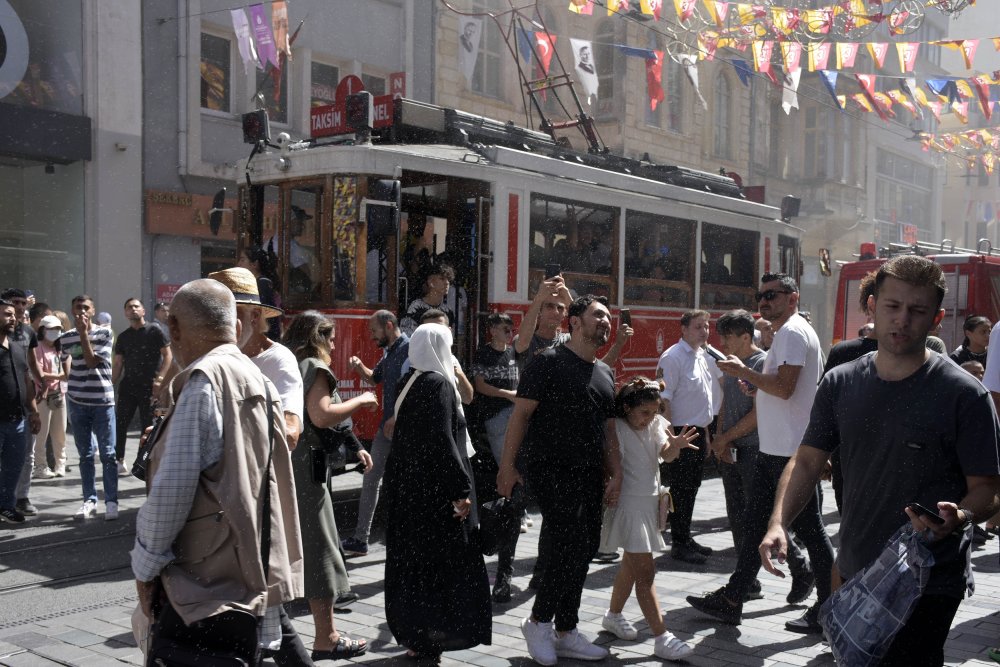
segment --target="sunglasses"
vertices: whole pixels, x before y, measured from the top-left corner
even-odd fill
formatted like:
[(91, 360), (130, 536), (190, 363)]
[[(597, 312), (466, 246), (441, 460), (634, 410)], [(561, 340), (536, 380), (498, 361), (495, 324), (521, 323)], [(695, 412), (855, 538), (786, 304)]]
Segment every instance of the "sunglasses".
[(763, 300), (768, 301), (772, 301), (776, 298), (778, 294), (789, 294), (793, 292), (786, 290), (775, 290), (771, 289), (763, 292), (757, 292), (755, 295), (755, 301), (759, 302), (759, 301)]

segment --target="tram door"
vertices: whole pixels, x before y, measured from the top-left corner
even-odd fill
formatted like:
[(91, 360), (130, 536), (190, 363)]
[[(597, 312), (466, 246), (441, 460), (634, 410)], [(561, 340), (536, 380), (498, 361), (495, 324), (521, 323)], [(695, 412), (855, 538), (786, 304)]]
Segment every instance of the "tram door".
[(445, 263), (454, 270), (455, 276), (445, 302), (455, 316), (453, 327), (456, 353), (463, 365), (470, 361), (474, 350), (480, 343), (478, 339), (478, 318), (486, 303), (488, 237), (489, 183), (464, 179), (412, 173), (403, 176), (402, 211), (400, 224), (398, 298), (400, 316), (404, 314), (409, 304), (424, 295), (426, 268), (433, 263)]

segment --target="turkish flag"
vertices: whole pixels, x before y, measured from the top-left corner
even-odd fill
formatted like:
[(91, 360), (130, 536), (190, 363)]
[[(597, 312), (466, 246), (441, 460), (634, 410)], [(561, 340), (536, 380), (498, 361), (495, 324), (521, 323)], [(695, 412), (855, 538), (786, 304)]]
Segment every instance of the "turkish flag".
[(546, 32), (535, 32), (536, 48), (538, 53), (539, 63), (543, 75), (547, 75), (557, 39), (556, 35), (551, 35)]

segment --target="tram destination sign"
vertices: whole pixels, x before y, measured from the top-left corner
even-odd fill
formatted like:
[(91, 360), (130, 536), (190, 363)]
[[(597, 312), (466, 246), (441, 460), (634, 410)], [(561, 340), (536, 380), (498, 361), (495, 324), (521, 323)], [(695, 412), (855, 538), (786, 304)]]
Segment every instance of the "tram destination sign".
[[(318, 138), (353, 133), (354, 129), (348, 126), (345, 100), (339, 100), (334, 104), (312, 108), (310, 113), (311, 138)], [(373, 97), (372, 126), (377, 129), (391, 126), (393, 119), (393, 94)]]

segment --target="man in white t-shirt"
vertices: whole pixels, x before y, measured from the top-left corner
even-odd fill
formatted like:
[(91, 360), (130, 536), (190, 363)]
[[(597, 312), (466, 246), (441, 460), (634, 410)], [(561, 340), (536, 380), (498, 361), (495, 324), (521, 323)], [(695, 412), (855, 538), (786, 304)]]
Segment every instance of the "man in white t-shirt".
[[(304, 389), (296, 358), (289, 349), (267, 337), (268, 327), (267, 320), (282, 315), (284, 311), (261, 302), (255, 277), (249, 270), (238, 267), (212, 273), (208, 277), (222, 283), (232, 291), (236, 300), (238, 322), (238, 346), (273, 384), (278, 391), (285, 420), (288, 449), (294, 449), (301, 433), (301, 427), (304, 411)], [(282, 606), (279, 612), (282, 635), (280, 646), (276, 644), (263, 647), (280, 664), (312, 664), (310, 656)]]
[[(798, 314), (799, 293), (796, 281), (785, 274), (769, 274), (762, 276), (760, 292), (756, 295), (761, 315), (771, 322), (775, 335), (761, 371), (754, 371), (732, 355), (717, 364), (722, 372), (741, 379), (757, 388), (756, 399), (760, 452), (753, 471), (752, 491), (742, 514), (745, 534), (735, 570), (726, 586), (703, 597), (689, 596), (687, 601), (698, 610), (731, 624), (741, 623), (742, 602), (753, 585), (761, 565), (758, 547), (766, 532), (778, 484), (786, 464), (795, 453), (805, 432), (823, 365), (818, 337), (807, 321)], [(808, 550), (812, 568), (811, 573), (800, 566), (793, 573), (793, 585), (787, 599), (792, 604), (806, 599), (815, 581), (818, 600), (802, 617), (785, 623), (786, 630), (802, 633), (821, 633), (818, 621), (819, 606), (830, 594), (831, 572), (834, 554), (822, 521), (818, 486), (807, 506), (792, 524), (792, 529)]]

